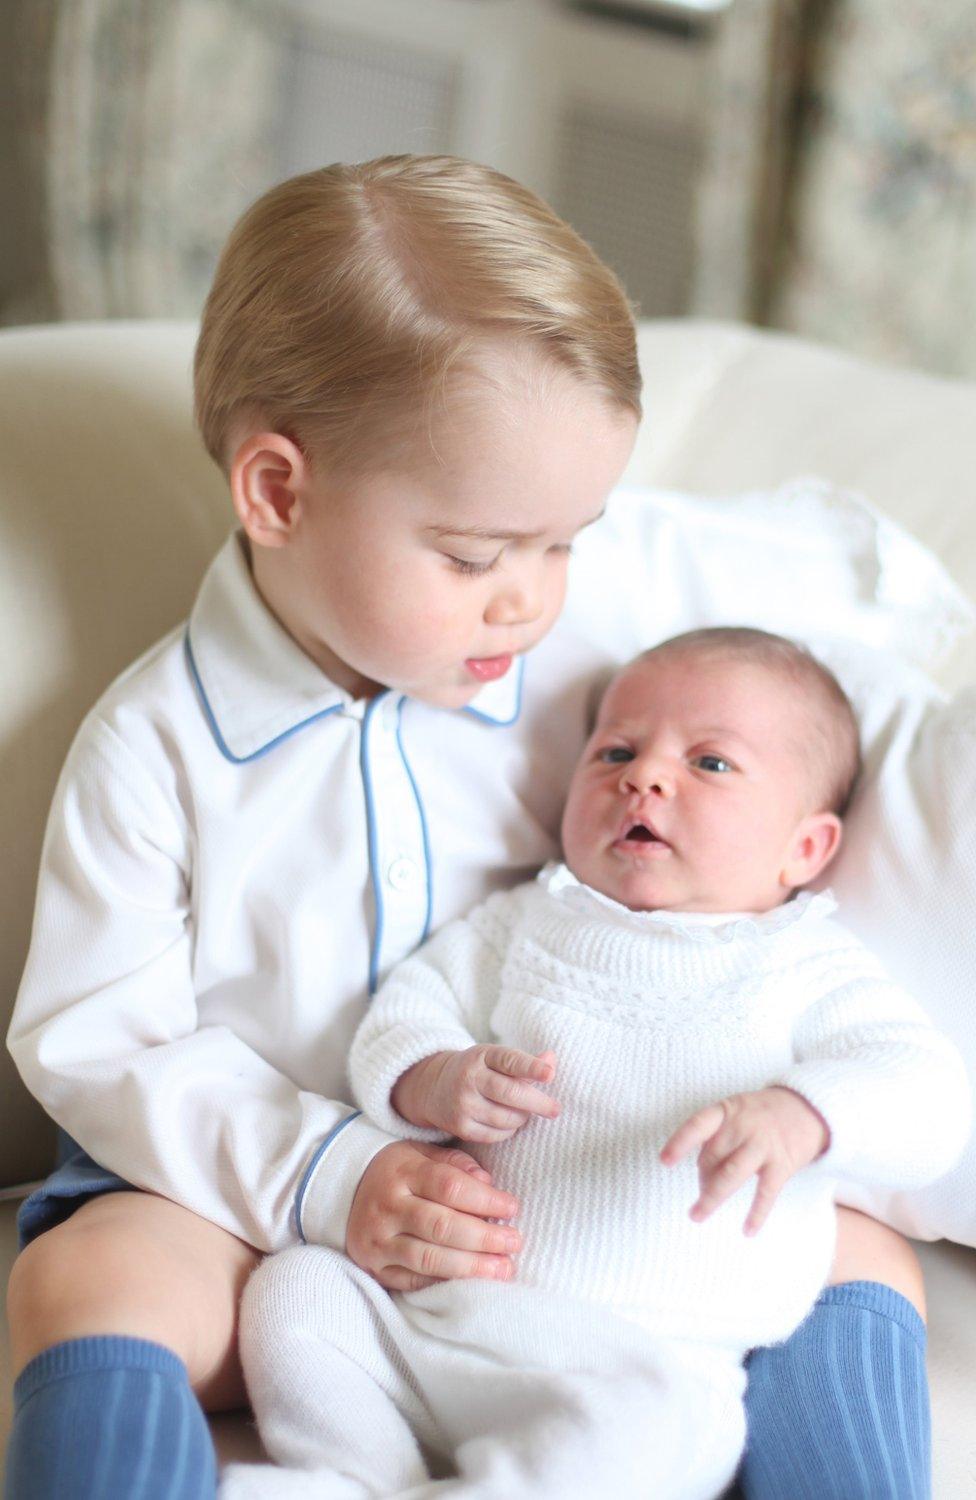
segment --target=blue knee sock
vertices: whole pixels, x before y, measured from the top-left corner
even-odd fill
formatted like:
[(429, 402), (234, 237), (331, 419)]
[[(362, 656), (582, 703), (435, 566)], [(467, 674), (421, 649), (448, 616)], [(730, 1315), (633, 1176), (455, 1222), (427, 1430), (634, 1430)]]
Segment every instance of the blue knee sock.
[(753, 1351), (748, 1360), (747, 1416), (748, 1442), (738, 1480), (742, 1496), (750, 1500), (930, 1500), (930, 1413), (925, 1359), (926, 1331), (920, 1315), (903, 1296), (881, 1283), (858, 1281), (827, 1288), (806, 1320), (785, 1343)]
[(14, 1385), (14, 1416), (7, 1461), (5, 1500), (178, 1500), (212, 1500), (216, 1492), (216, 1460), (205, 1417), (189, 1385), (186, 1367), (174, 1353), (153, 1342), (121, 1336), (91, 1336), (64, 1341), (43, 1351), (26, 1366)]

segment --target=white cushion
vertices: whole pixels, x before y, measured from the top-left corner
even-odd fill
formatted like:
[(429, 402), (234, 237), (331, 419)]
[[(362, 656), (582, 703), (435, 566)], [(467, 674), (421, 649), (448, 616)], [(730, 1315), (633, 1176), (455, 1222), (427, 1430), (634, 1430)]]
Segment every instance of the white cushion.
[[(879, 675), (877, 660), (859, 660), (854, 650), (831, 661), (858, 710), (868, 751), (863, 781), (846, 821), (844, 848), (825, 878), (837, 894), (845, 920), (879, 955), (959, 1047), (976, 1086), (976, 686), (964, 689), (947, 702), (918, 674), (892, 668)], [(927, 1188), (904, 1194), (847, 1185), (842, 1198), (915, 1238), (945, 1238), (976, 1246), (976, 1133), (954, 1170)]]

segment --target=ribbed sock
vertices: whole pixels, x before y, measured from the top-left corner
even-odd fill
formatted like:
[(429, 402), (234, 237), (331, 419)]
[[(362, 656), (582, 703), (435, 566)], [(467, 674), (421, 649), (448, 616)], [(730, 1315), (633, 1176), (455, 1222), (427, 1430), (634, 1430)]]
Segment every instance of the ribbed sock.
[(216, 1460), (206, 1420), (190, 1386), (185, 1365), (174, 1353), (153, 1342), (122, 1336), (92, 1336), (65, 1341), (43, 1351), (26, 1366), (14, 1385), (14, 1419), (7, 1460), (4, 1500), (146, 1500), (212, 1500), (216, 1493)]
[(827, 1288), (806, 1320), (785, 1343), (753, 1351), (748, 1362), (747, 1416), (749, 1437), (738, 1483), (744, 1500), (929, 1500), (931, 1451), (929, 1398), (925, 1359), (926, 1333), (923, 1321), (911, 1303), (887, 1285), (860, 1280)]

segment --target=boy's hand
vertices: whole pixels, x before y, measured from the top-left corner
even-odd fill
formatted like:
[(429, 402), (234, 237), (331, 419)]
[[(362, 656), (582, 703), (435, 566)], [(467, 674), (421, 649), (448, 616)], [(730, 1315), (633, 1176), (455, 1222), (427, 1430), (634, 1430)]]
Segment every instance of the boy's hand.
[(754, 1092), (738, 1094), (696, 1112), (672, 1135), (660, 1152), (661, 1162), (674, 1166), (696, 1147), (701, 1146), (698, 1163), (700, 1195), (690, 1212), (693, 1219), (702, 1221), (753, 1176), (758, 1175), (759, 1183), (743, 1231), (753, 1236), (765, 1222), (780, 1191), (791, 1176), (821, 1155), (829, 1145), (830, 1135), (824, 1119), (803, 1097), (786, 1087), (774, 1086)]
[(408, 1121), (424, 1127), (434, 1127), (469, 1142), (494, 1143), (511, 1138), (534, 1114), (554, 1119), (560, 1113), (558, 1103), (534, 1084), (551, 1082), (555, 1072), (555, 1055), (548, 1050), (536, 1056), (508, 1047), (496, 1045), (480, 1045), (461, 1050), (434, 1053), (409, 1069), (398, 1079), (391, 1093), (392, 1106)]
[(383, 1148), (370, 1161), (357, 1187), (347, 1225), (346, 1254), (388, 1290), (413, 1291), (441, 1280), (479, 1277), (507, 1281), (515, 1274), (511, 1256), (521, 1248), (521, 1236), (512, 1226), (487, 1223), (487, 1219), (511, 1219), (518, 1211), (518, 1200), (491, 1185), (491, 1175), (462, 1150), (413, 1142), (397, 1142)]

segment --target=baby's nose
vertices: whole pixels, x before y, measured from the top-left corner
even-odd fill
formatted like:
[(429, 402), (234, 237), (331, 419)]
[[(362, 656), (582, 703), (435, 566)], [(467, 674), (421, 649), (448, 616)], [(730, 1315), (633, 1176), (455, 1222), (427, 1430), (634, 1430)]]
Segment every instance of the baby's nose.
[(652, 794), (667, 798), (674, 795), (674, 779), (660, 763), (647, 759), (638, 758), (625, 764), (621, 780), (621, 790), (626, 794), (636, 793), (641, 796)]

